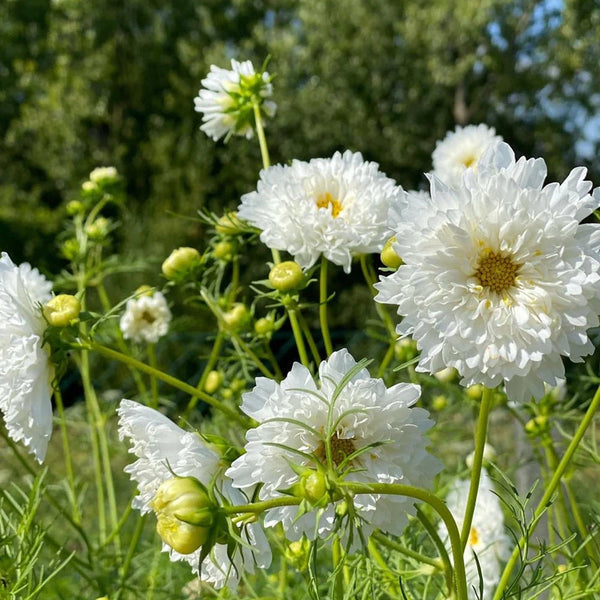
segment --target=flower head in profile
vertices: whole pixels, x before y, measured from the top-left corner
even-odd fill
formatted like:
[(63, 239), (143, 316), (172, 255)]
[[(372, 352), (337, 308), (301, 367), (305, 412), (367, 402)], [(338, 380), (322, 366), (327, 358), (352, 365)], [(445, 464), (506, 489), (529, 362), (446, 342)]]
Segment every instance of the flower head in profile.
[(126, 309), (120, 321), (120, 328), (125, 339), (130, 339), (138, 343), (155, 343), (166, 334), (172, 317), (165, 298), (160, 291), (151, 293), (144, 293), (140, 297), (129, 300), (126, 305)]
[(268, 247), (289, 252), (303, 269), (313, 265), (321, 255), (350, 273), (353, 254), (379, 253), (390, 234), (388, 223), (388, 210), (392, 204), (403, 203), (404, 191), (395, 182), (379, 171), (377, 163), (364, 161), (361, 154), (347, 151), (342, 154), (336, 152), (331, 159), (313, 159), (308, 162), (295, 160), (289, 165), (275, 165), (261, 172), (257, 190), (242, 197), (238, 215), (261, 230), (260, 238)]
[[(471, 527), (464, 554), (469, 600), (490, 600), (501, 575), (501, 564), (509, 558), (511, 549), (511, 541), (505, 530), (504, 518), (499, 499), (493, 491), (492, 481), (484, 468), (481, 474), (476, 504)], [(454, 480), (445, 502), (457, 522), (458, 530), (462, 529), (469, 492), (470, 480)], [(439, 526), (440, 535), (451, 556), (451, 546), (447, 529), (442, 521)], [(481, 571), (481, 581), (477, 567), (478, 560)], [(483, 584), (483, 596), (478, 593)]]
[(475, 169), (481, 156), (489, 146), (502, 141), (502, 137), (496, 135), (495, 129), (483, 124), (463, 127), (459, 126), (453, 131), (448, 132), (445, 138), (437, 142), (432, 156), (433, 164), (433, 174), (449, 186), (460, 185), (463, 172), (468, 168)]
[(5, 252), (0, 259), (0, 406), (9, 435), (14, 441), (22, 441), (40, 463), (44, 460), (52, 430), (52, 408), (51, 403), (53, 370), (48, 351), (43, 346), (43, 337), (46, 325), (41, 308), (51, 297), (52, 283), (27, 263), (16, 266)]
[(239, 62), (231, 59), (231, 70), (225, 69), (212, 65), (209, 73), (202, 83), (202, 88), (194, 100), (196, 112), (203, 112), (203, 124), (200, 129), (215, 141), (224, 136), (234, 134), (251, 138), (254, 131), (254, 105), (258, 104), (259, 108), (264, 115), (271, 117), (275, 114), (276, 104), (266, 99), (272, 95), (271, 78), (267, 72), (256, 73), (250, 61)]
[[(425, 410), (413, 407), (420, 395), (420, 387), (403, 383), (387, 388), (382, 380), (371, 378), (367, 370), (358, 365), (346, 349), (333, 354), (319, 366), (319, 384), (315, 383), (308, 369), (296, 362), (282, 383), (259, 377), (253, 391), (244, 395), (242, 410), (258, 422), (258, 427), (247, 432), (246, 453), (234, 461), (227, 472), (236, 487), (246, 489), (262, 481), (259, 496), (261, 500), (280, 497), (287, 490), (305, 482), (311, 485), (312, 500), (319, 491), (319, 477), (311, 475), (303, 481), (302, 470), (315, 474), (330, 467), (345, 481), (369, 483), (397, 483), (429, 488), (440, 464), (426, 449), (427, 441), (424, 434), (432, 425)], [(400, 535), (407, 522), (407, 515), (414, 513), (413, 499), (393, 495), (359, 494), (353, 497), (354, 508), (360, 520), (363, 534), (367, 536), (376, 528)], [(310, 539), (325, 537), (334, 530), (339, 500), (332, 498), (317, 517), (318, 510), (301, 513), (298, 506), (287, 506), (270, 509), (265, 516), (265, 526), (273, 526), (281, 522), (288, 538), (297, 541), (304, 534)]]
[[(131, 444), (130, 452), (138, 459), (124, 469), (137, 484), (139, 493), (132, 502), (132, 506), (144, 514), (155, 510), (159, 518), (159, 529), (163, 538), (168, 534), (170, 513), (163, 507), (168, 503), (166, 495), (173, 491), (166, 489), (165, 483), (174, 478), (193, 478), (208, 489), (215, 485), (220, 493), (236, 504), (245, 504), (247, 500), (222, 473), (221, 459), (201, 441), (200, 437), (193, 433), (184, 431), (159, 412), (129, 400), (122, 400), (118, 410), (120, 439), (128, 439)], [(201, 549), (182, 554), (164, 542), (163, 550), (169, 552), (172, 561), (187, 561), (195, 573), (199, 573), (201, 579), (219, 588), (225, 585), (235, 588), (242, 568), (251, 573), (255, 567), (266, 568), (271, 562), (271, 551), (263, 531), (256, 522), (246, 526), (240, 534), (245, 541), (230, 558), (226, 545), (217, 543), (200, 566)]]
[(504, 382), (509, 401), (522, 402), (545, 395), (545, 383), (556, 386), (564, 376), (563, 356), (578, 361), (594, 349), (586, 330), (597, 325), (600, 308), (600, 225), (579, 223), (600, 205), (600, 194), (590, 195), (591, 183), (585, 180), (585, 168), (574, 169), (563, 183), (544, 184), (546, 169), (543, 159), (516, 159), (510, 147), (502, 142), (486, 151), (476, 170), (466, 170), (460, 187), (450, 188), (432, 176), (430, 201), (410, 196), (408, 208), (396, 219), (394, 250), (405, 262), (395, 273), (380, 279), (376, 301), (397, 305), (404, 318), (397, 329), (401, 335), (411, 334), (422, 351), (418, 370), (432, 373), (454, 366), (466, 387), (480, 383), (492, 388)]

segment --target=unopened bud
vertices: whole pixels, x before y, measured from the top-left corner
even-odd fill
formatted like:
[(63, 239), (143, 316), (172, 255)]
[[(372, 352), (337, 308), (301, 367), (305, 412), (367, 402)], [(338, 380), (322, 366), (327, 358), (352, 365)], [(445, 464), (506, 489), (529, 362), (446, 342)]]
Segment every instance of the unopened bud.
[(221, 384), (223, 380), (223, 375), (219, 371), (215, 370), (211, 370), (207, 375), (204, 385), (204, 391), (209, 394), (212, 394), (217, 391)]
[(526, 432), (533, 437), (542, 436), (550, 430), (550, 424), (547, 415), (538, 415), (526, 423), (525, 428)]
[(434, 410), (438, 411), (442, 410), (446, 407), (448, 403), (448, 398), (444, 395), (437, 395), (433, 397), (432, 402), (432, 406)]
[(303, 495), (311, 504), (320, 504), (328, 501), (327, 486), (325, 475), (319, 471), (311, 471), (302, 476), (301, 481), (301, 487)]
[(294, 261), (284, 261), (273, 266), (269, 274), (268, 278), (273, 288), (281, 292), (289, 292), (299, 289), (305, 281), (305, 276), (299, 264)]
[(210, 532), (209, 527), (196, 526), (182, 521), (171, 515), (158, 514), (156, 530), (163, 541), (177, 552), (181, 554), (190, 554), (194, 552), (204, 544), (208, 539)]
[(77, 320), (81, 310), (81, 306), (80, 302), (75, 296), (64, 294), (60, 294), (50, 299), (43, 308), (43, 315), (51, 326), (60, 327), (65, 327), (71, 324)]
[(90, 239), (97, 241), (103, 240), (108, 235), (110, 228), (110, 221), (103, 217), (99, 217), (92, 223), (86, 227), (86, 233)]
[(118, 180), (118, 173), (116, 168), (112, 166), (107, 167), (100, 167), (96, 168), (90, 173), (89, 178), (91, 182), (101, 185), (114, 182)]
[(92, 196), (97, 195), (100, 191), (99, 187), (95, 182), (91, 181), (86, 181), (82, 183), (81, 189), (83, 196)]
[(180, 279), (191, 272), (200, 265), (201, 261), (200, 253), (195, 248), (187, 247), (181, 247), (172, 251), (168, 258), (162, 264), (162, 272), (166, 278), (171, 280)]
[(236, 211), (231, 211), (219, 218), (215, 227), (216, 232), (222, 235), (235, 235), (239, 233), (243, 230), (243, 225), (238, 217)]
[(443, 383), (449, 383), (455, 380), (458, 374), (457, 370), (452, 367), (448, 367), (444, 369), (435, 373), (434, 372), (434, 377), (439, 381)]
[(398, 361), (402, 363), (409, 361), (416, 357), (418, 353), (418, 349), (417, 344), (415, 340), (409, 337), (405, 337), (397, 341), (395, 345), (394, 350), (395, 356)]
[(235, 246), (231, 242), (223, 241), (215, 244), (213, 251), (215, 258), (222, 261), (229, 262), (233, 259), (235, 251)]
[(136, 298), (146, 296), (151, 297), (154, 295), (155, 289), (152, 287), (148, 285), (145, 284), (140, 286), (135, 290), (134, 294)]
[(475, 384), (466, 388), (465, 393), (469, 398), (473, 400), (477, 400), (481, 399), (485, 387), (481, 384)]
[(244, 326), (248, 324), (250, 317), (249, 311), (243, 303), (236, 303), (230, 310), (224, 313), (222, 317), (226, 328), (232, 331), (238, 331), (244, 328)]
[(274, 332), (276, 328), (275, 323), (273, 317), (262, 317), (257, 320), (254, 324), (254, 330), (257, 335), (262, 336), (270, 336)]
[(68, 202), (66, 206), (66, 211), (69, 216), (73, 216), (81, 213), (85, 210), (82, 202), (78, 200), (73, 200)]
[(71, 238), (64, 241), (61, 248), (61, 254), (67, 259), (71, 261), (75, 261), (79, 257), (80, 251), (80, 246), (78, 240), (74, 238)]
[(395, 236), (388, 240), (385, 244), (380, 256), (382, 263), (386, 266), (391, 268), (396, 269), (403, 264), (402, 260), (398, 255), (393, 248), (393, 245), (397, 240)]

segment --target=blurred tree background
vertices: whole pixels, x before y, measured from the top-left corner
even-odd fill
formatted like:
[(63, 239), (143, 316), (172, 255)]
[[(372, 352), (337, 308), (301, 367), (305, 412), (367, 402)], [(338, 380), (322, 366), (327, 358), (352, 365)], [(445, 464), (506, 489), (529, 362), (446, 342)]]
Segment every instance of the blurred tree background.
[(115, 165), (127, 182), (128, 200), (120, 242), (125, 254), (161, 259), (176, 245), (202, 245), (202, 230), (195, 221), (165, 216), (170, 212), (193, 217), (202, 206), (220, 213), (236, 206), (240, 195), (254, 188), (261, 162), (257, 142), (238, 138), (215, 144), (198, 130), (202, 117), (193, 111), (193, 100), (211, 64), (228, 67), (230, 58), (251, 59), (257, 68), (270, 54), (269, 73), (275, 73), (274, 96), (279, 112), (266, 129), (273, 162), (332, 155), (335, 150), (359, 150), (407, 189), (424, 185), (435, 143), (458, 124), (485, 122), (493, 127), (521, 154), (546, 158), (552, 179), (562, 177), (577, 163), (589, 166), (591, 179), (599, 184), (597, 117), (600, 104), (600, 6), (597, 0), (478, 0), (296, 0), (180, 0), (168, 3), (157, 0), (4, 0), (0, 5), (0, 226), (3, 247), (17, 262), (28, 260), (53, 274), (61, 267), (53, 246), (66, 202), (76, 196), (81, 183), (95, 166)]

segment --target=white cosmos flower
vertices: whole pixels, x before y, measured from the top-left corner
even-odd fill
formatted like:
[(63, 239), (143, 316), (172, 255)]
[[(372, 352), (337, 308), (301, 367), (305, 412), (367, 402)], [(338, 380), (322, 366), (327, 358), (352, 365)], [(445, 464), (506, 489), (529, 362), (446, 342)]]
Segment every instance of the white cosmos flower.
[(120, 328), (125, 339), (131, 339), (135, 342), (157, 343), (158, 339), (167, 333), (172, 316), (164, 296), (161, 292), (155, 292), (151, 295), (145, 294), (137, 298), (133, 298), (127, 302), (125, 311), (120, 321)]
[[(236, 486), (245, 489), (262, 482), (259, 494), (261, 500), (281, 497), (284, 491), (300, 481), (291, 464), (314, 469), (317, 461), (326, 462), (325, 442), (329, 440), (333, 464), (341, 471), (350, 470), (345, 480), (368, 483), (398, 483), (425, 488), (430, 486), (435, 475), (440, 469), (439, 461), (427, 452), (425, 433), (432, 425), (425, 410), (413, 407), (420, 395), (420, 387), (403, 383), (387, 388), (382, 380), (371, 378), (366, 368), (360, 369), (346, 349), (334, 353), (319, 366), (319, 384), (315, 383), (308, 369), (296, 362), (281, 384), (267, 378), (258, 378), (256, 388), (243, 396), (242, 410), (257, 421), (260, 426), (247, 432), (246, 453), (234, 461), (227, 472)], [(407, 515), (414, 513), (413, 499), (394, 495), (358, 494), (353, 499), (358, 515), (364, 519), (362, 530), (366, 537), (376, 528), (400, 535), (407, 522)], [(287, 506), (270, 509), (265, 516), (265, 526), (274, 526), (281, 522), (288, 538), (296, 541), (304, 534), (310, 539), (326, 536), (334, 530), (335, 504), (329, 504), (317, 521), (317, 509), (298, 517), (298, 506)], [(348, 464), (344, 459), (362, 449), (367, 449), (352, 458)], [(358, 536), (354, 534), (354, 545), (359, 544)]]
[(230, 132), (249, 138), (253, 137), (254, 127), (253, 101), (261, 98), (261, 111), (268, 117), (275, 115), (276, 105), (273, 101), (264, 100), (273, 94), (268, 72), (256, 73), (250, 61), (239, 62), (231, 59), (231, 70), (225, 69), (212, 65), (206, 78), (201, 82), (203, 87), (194, 100), (195, 106), (195, 111), (203, 113), (203, 124), (200, 129), (216, 141)]
[(450, 366), (457, 369), (465, 386), (481, 383), (492, 388), (504, 382), (509, 400), (520, 402), (545, 395), (544, 383), (557, 386), (564, 375), (562, 355), (577, 361), (594, 350), (586, 331), (597, 324), (600, 310), (600, 265), (599, 260), (600, 226), (579, 223), (600, 205), (600, 194), (589, 195), (591, 183), (585, 180), (585, 168), (574, 169), (563, 183), (543, 185), (547, 170), (543, 159), (516, 159), (510, 147), (502, 142), (486, 151), (476, 171), (466, 170), (461, 187), (449, 188), (433, 176), (431, 180), (431, 202), (410, 196), (408, 208), (392, 218), (396, 225), (394, 250), (405, 262), (397, 271), (376, 284), (379, 302), (398, 305), (398, 314), (406, 316), (396, 329), (401, 335), (412, 334), (422, 352), (418, 370), (433, 373)]
[(47, 350), (41, 346), (46, 323), (42, 315), (41, 306), (50, 300), (52, 284), (26, 262), (17, 267), (5, 252), (0, 257), (0, 406), (9, 435), (14, 441), (22, 441), (40, 463), (44, 460), (52, 430), (52, 408), (51, 403), (53, 370)]
[(261, 230), (260, 238), (268, 247), (289, 252), (304, 269), (312, 266), (321, 255), (350, 273), (353, 254), (379, 253), (390, 234), (388, 211), (391, 204), (404, 204), (404, 191), (395, 182), (379, 171), (377, 163), (364, 161), (361, 154), (347, 151), (343, 154), (337, 153), (330, 159), (313, 159), (308, 162), (294, 160), (290, 166), (275, 165), (261, 172), (257, 190), (242, 197), (238, 215)]
[(445, 138), (437, 142), (432, 156), (433, 166), (433, 174), (448, 185), (452, 186), (460, 185), (463, 172), (468, 168), (475, 169), (480, 158), (488, 147), (502, 141), (502, 137), (495, 135), (495, 129), (483, 124), (463, 127), (459, 126), (453, 131), (448, 132)]
[[(137, 484), (139, 493), (132, 502), (132, 506), (144, 514), (152, 511), (150, 504), (161, 484), (175, 475), (183, 477), (192, 476), (208, 487), (218, 485), (222, 493), (234, 504), (244, 504), (248, 501), (240, 491), (232, 487), (230, 479), (218, 474), (222, 467), (219, 457), (203, 443), (196, 434), (182, 430), (165, 416), (155, 410), (129, 400), (122, 400), (119, 409), (119, 437), (129, 439), (131, 446), (130, 450), (138, 459), (124, 469)], [(271, 561), (271, 551), (263, 531), (256, 522), (247, 526), (242, 534), (248, 546), (244, 545), (233, 556), (233, 566), (227, 554), (227, 546), (217, 543), (201, 566), (199, 562), (201, 548), (190, 554), (180, 554), (163, 543), (163, 551), (169, 551), (171, 560), (188, 562), (194, 572), (199, 574), (201, 579), (219, 588), (227, 585), (235, 589), (242, 569), (253, 573), (254, 567), (267, 568)]]
[[(505, 531), (504, 518), (499, 499), (493, 491), (492, 481), (484, 468), (481, 474), (476, 504), (469, 536), (464, 555), (469, 600), (490, 600), (501, 575), (501, 564), (509, 558), (511, 550), (511, 540)], [(446, 504), (456, 521), (459, 531), (462, 529), (470, 485), (470, 480), (454, 480), (446, 499)], [(437, 529), (451, 557), (451, 546), (446, 526), (442, 521)], [(478, 571), (475, 554), (481, 569), (481, 582)], [(483, 596), (479, 595), (480, 583), (483, 583)]]

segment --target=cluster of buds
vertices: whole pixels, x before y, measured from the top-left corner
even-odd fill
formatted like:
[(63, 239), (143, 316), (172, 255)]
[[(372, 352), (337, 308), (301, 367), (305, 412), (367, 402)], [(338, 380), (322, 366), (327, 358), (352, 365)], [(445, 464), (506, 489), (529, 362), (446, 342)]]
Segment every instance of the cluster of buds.
[(195, 248), (187, 247), (179, 247), (171, 252), (168, 258), (163, 262), (161, 267), (163, 275), (168, 279), (174, 281), (181, 281), (196, 271), (202, 262), (202, 258), (199, 252)]

